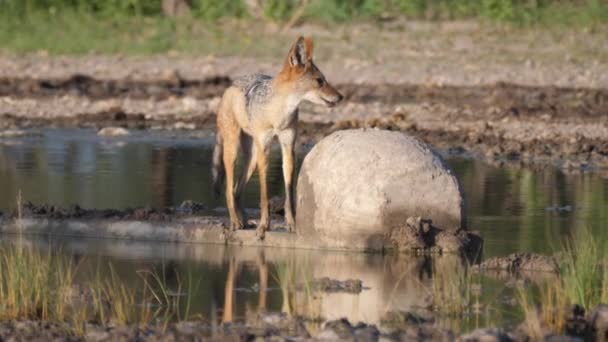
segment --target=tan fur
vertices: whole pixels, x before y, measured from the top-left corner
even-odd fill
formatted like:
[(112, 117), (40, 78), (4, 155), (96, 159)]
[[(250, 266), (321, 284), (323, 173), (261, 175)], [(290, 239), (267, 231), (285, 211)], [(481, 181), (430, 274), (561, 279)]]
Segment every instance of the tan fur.
[[(280, 72), (271, 79), (260, 79), (269, 82), (257, 87), (258, 82), (247, 88), (247, 81), (256, 78), (246, 78), (240, 87), (235, 84), (226, 90), (219, 105), (217, 117), (218, 136), (214, 154), (214, 188), (217, 193), (223, 177), (226, 181), (226, 200), (231, 222), (231, 229), (239, 229), (244, 227), (244, 215), (241, 203), (243, 190), (257, 166), (260, 180), (260, 199), (261, 217), (257, 230), (258, 236), (262, 239), (270, 224), (267, 181), (268, 153), (272, 138), (277, 137), (281, 146), (284, 179), (286, 192), (285, 209), (285, 219), (290, 232), (295, 229), (293, 188), (294, 164), (294, 146), (297, 133), (298, 106), (300, 102), (305, 101), (332, 106), (342, 101), (342, 95), (330, 85), (312, 60), (313, 46), (312, 39), (300, 37), (291, 47)], [(245, 160), (245, 169), (235, 186), (235, 164), (240, 146)]]

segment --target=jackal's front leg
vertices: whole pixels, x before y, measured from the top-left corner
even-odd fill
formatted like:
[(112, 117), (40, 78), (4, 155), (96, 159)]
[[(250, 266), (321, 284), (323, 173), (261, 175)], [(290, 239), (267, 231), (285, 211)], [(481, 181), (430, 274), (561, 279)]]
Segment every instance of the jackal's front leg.
[(282, 157), (282, 165), (285, 187), (285, 202), (284, 206), (285, 214), (285, 220), (289, 231), (294, 233), (295, 228), (293, 188), (293, 179), (295, 166), (294, 165), (294, 148), (296, 133), (294, 129), (281, 132), (279, 139), (281, 145)]
[(260, 221), (256, 230), (258, 238), (263, 239), (265, 235), (265, 231), (269, 229), (270, 223), (267, 180), (268, 158), (268, 150), (270, 139), (268, 138), (263, 138), (261, 139), (256, 139), (256, 155), (260, 187), (260, 204), (261, 214)]

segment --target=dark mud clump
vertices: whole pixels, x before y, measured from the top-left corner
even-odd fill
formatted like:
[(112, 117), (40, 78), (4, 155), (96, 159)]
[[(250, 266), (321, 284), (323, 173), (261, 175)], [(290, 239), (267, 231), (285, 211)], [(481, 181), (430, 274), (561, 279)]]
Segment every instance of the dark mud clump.
[(318, 340), (331, 341), (377, 341), (380, 337), (380, 332), (375, 325), (370, 325), (363, 323), (359, 323), (353, 326), (347, 319), (343, 319), (328, 321), (323, 324), (322, 329), (316, 337)]
[(536, 271), (557, 273), (559, 269), (558, 263), (554, 257), (530, 253), (515, 253), (504, 257), (494, 257), (484, 261), (484, 262), (479, 265), (480, 270), (488, 270), (507, 271), (513, 273), (517, 273), (523, 271)]
[[(549, 86), (526, 86), (501, 82), (491, 85), (461, 86), (421, 85), (417, 84), (341, 84), (336, 87), (344, 94), (347, 101), (361, 103), (381, 102), (386, 104), (427, 102), (444, 104), (456, 107), (467, 107), (482, 110), (492, 107), (499, 116), (532, 116), (541, 113), (557, 117), (581, 116), (586, 117), (599, 117), (608, 111), (608, 89), (572, 88)], [(227, 87), (231, 85), (231, 78), (224, 76), (215, 76), (197, 80), (184, 78), (177, 72), (172, 72), (159, 79), (154, 80), (114, 79), (97, 79), (87, 75), (75, 74), (70, 77), (53, 79), (17, 78), (0, 78), (0, 96), (10, 96), (20, 98), (36, 98), (74, 95), (97, 99), (124, 97), (157, 100), (186, 96), (202, 99), (220, 96)]]
[(397, 250), (402, 251), (421, 253), (460, 253), (468, 257), (471, 261), (475, 262), (481, 254), (483, 246), (483, 239), (475, 232), (461, 229), (454, 232), (442, 229), (433, 225), (431, 220), (425, 219), (418, 217), (411, 217), (406, 220), (405, 224), (392, 230), (389, 238), (394, 244)]
[(121, 97), (126, 97), (138, 99), (145, 98), (160, 100), (178, 96), (190, 96), (198, 98), (207, 98), (219, 96), (230, 85), (231, 81), (227, 76), (217, 76), (199, 80), (188, 80), (183, 78), (177, 73), (172, 73), (163, 79), (151, 81), (145, 81), (125, 79), (113, 80), (101, 80), (85, 75), (77, 74), (65, 79), (0, 78), (0, 96), (26, 97), (33, 98), (52, 97), (68, 95), (84, 96), (93, 99), (103, 99)]
[(443, 329), (435, 324), (436, 320), (435, 315), (431, 312), (427, 310), (419, 310), (415, 311), (407, 311), (387, 312), (381, 319), (382, 326), (389, 340), (400, 341), (454, 341), (456, 336), (451, 330)]
[[(178, 206), (159, 209), (153, 208), (140, 208), (119, 210), (115, 209), (86, 209), (76, 205), (67, 208), (63, 208), (52, 205), (38, 205), (28, 202), (23, 205), (21, 212), (22, 217), (27, 218), (42, 218), (66, 220), (67, 219), (85, 219), (89, 220), (96, 219), (112, 219), (129, 220), (152, 221), (168, 221), (175, 218), (204, 213), (207, 208), (204, 204), (191, 201), (186, 201)], [(18, 212), (12, 214), (13, 218), (17, 218)]]
[(118, 106), (96, 112), (79, 115), (72, 115), (53, 117), (40, 117), (32, 118), (25, 116), (19, 116), (8, 113), (0, 113), (0, 129), (5, 128), (29, 128), (44, 127), (67, 128), (92, 128), (99, 129), (107, 127), (120, 127), (140, 130), (154, 128), (174, 129), (176, 123), (186, 124), (195, 129), (207, 129), (212, 128), (215, 123), (215, 114), (211, 113), (205, 115), (186, 117), (181, 116), (178, 114), (165, 114), (155, 117), (148, 117), (143, 113), (128, 113), (121, 106)]
[(357, 102), (411, 103), (422, 102), (442, 103), (451, 106), (460, 107), (465, 105), (476, 110), (494, 108), (497, 115), (519, 116), (533, 116), (539, 113), (547, 113), (555, 117), (581, 116), (586, 117), (598, 117), (608, 112), (608, 89), (573, 88), (550, 86), (529, 86), (500, 82), (492, 85), (460, 86), (451, 86), (407, 84), (384, 84), (376, 85), (354, 84), (345, 84), (337, 86), (348, 101)]
[(322, 277), (324, 278), (314, 279), (311, 283), (311, 287), (316, 290), (324, 292), (331, 292), (329, 293), (340, 292), (358, 294), (363, 290), (363, 284), (361, 280), (355, 279), (349, 279), (342, 281), (336, 279), (332, 279), (328, 277)]

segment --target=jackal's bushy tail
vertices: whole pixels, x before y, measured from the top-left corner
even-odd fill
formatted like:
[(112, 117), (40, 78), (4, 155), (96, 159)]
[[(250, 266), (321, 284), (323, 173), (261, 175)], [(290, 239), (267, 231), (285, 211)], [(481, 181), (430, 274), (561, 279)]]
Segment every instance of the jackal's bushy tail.
[(216, 199), (220, 197), (225, 175), (225, 171), (223, 163), (223, 140), (221, 136), (218, 131), (216, 142), (213, 152), (212, 168), (212, 172), (213, 192)]

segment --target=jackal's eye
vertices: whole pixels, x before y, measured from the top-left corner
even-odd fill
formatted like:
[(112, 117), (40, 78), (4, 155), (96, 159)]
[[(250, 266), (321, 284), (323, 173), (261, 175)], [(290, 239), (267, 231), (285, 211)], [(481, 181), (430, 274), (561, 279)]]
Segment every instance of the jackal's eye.
[(316, 81), (319, 87), (322, 87), (324, 84), (324, 80), (321, 78), (317, 78)]

